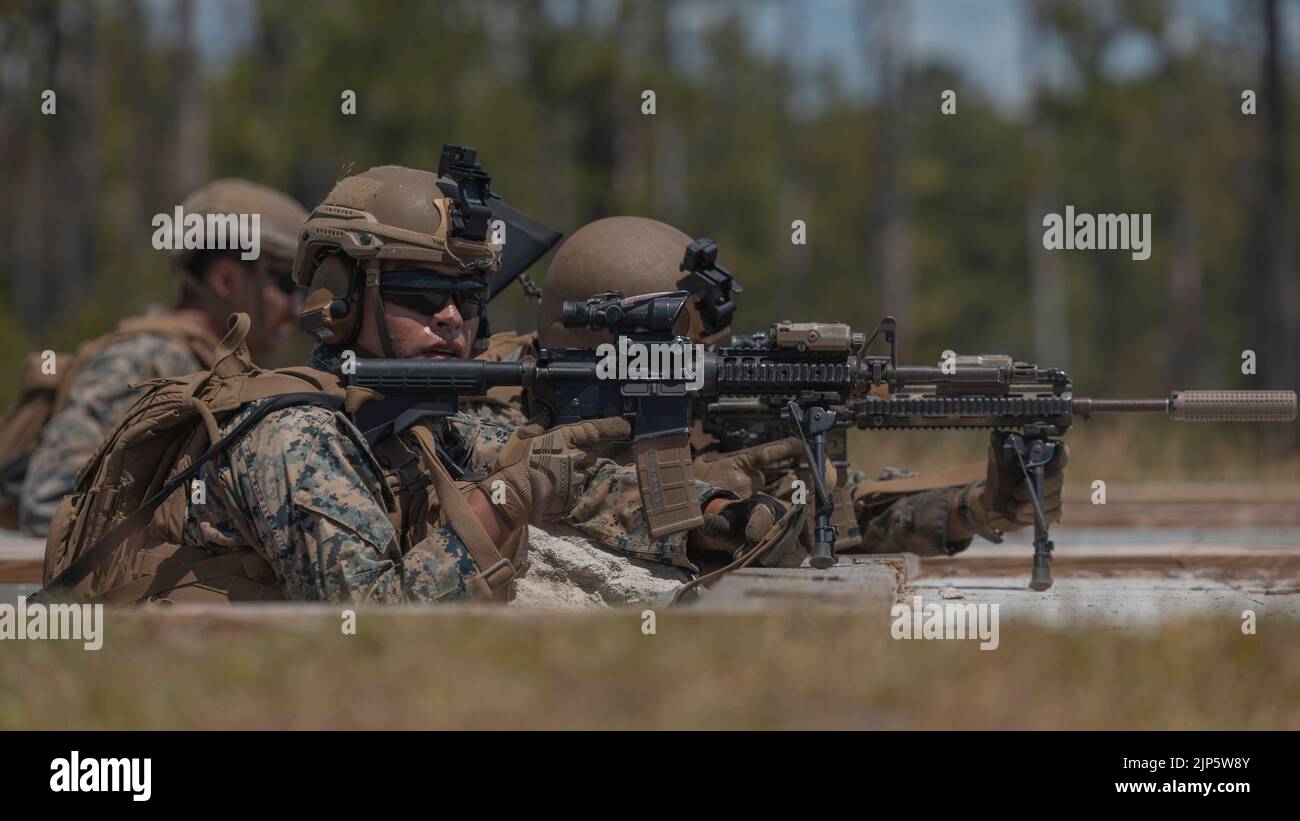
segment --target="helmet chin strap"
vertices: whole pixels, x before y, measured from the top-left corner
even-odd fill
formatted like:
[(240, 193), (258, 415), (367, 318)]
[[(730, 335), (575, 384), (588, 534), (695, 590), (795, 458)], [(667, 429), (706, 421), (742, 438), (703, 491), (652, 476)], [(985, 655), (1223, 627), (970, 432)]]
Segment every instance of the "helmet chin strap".
[(387, 326), (382, 297), (380, 291), (380, 262), (376, 259), (372, 258), (365, 263), (365, 279), (366, 299), (369, 303), (375, 322), (384, 357), (391, 359), (396, 357)]
[(486, 306), (479, 314), (479, 324), (476, 333), (475, 339), (470, 349), (470, 355), (475, 356), (487, 350), (488, 346), (488, 340), (492, 332), (490, 327)]
[(253, 336), (269, 339), (274, 338), (269, 335), (270, 330), (265, 321), (267, 313), (266, 308), (266, 292), (270, 279), (264, 255), (260, 254), (253, 266), (253, 273), (255, 293), (255, 311), (250, 319)]

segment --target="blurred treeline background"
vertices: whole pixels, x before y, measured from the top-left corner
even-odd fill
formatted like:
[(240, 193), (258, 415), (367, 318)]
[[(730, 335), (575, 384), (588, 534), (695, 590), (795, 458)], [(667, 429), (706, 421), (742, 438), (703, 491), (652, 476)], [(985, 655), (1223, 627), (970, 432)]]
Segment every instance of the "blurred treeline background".
[[(868, 329), (886, 312), (900, 318), (902, 355), (914, 361), (936, 362), (942, 350), (1010, 353), (1070, 369), (1080, 394), (1161, 395), (1171, 387), (1295, 387), (1300, 366), (1300, 319), (1294, 186), (1300, 146), (1293, 115), (1300, 109), (1300, 9), (1291, 0), (1192, 1), (985, 0), (836, 2), (829, 0), (486, 0), (289, 2), (285, 0), (0, 0), (0, 154), (6, 163), (0, 200), (0, 361), (16, 365), (28, 349), (66, 349), (152, 302), (169, 303), (175, 293), (163, 252), (152, 250), (150, 219), (214, 176), (242, 176), (282, 188), (310, 207), (346, 172), (388, 162), (433, 169), (442, 142), (473, 144), (509, 202), (566, 232), (600, 216), (625, 213), (655, 217), (719, 241), (722, 261), (745, 287), (737, 330), (748, 332), (782, 317), (848, 321)], [(1134, 262), (1127, 251), (1043, 251), (1042, 217), (1071, 205), (1087, 213), (1148, 212), (1154, 233), (1150, 260)], [(1014, 95), (971, 76), (970, 63), (914, 44), (944, 18), (983, 13), (1012, 15), (1011, 37), (990, 38), (980, 61), (1014, 68)], [(496, 329), (533, 327), (528, 304), (516, 286), (493, 309)], [(1297, 448), (1294, 424), (1272, 439), (1269, 448)], [(57, 115), (41, 115), (43, 89), (57, 90)], [(807, 245), (791, 244), (791, 221), (807, 223)], [(1257, 375), (1240, 372), (1245, 348), (1258, 354)], [(956, 91), (956, 115), (941, 113), (942, 93)], [(356, 115), (341, 113), (343, 91), (356, 93)], [(645, 89), (655, 91), (655, 114), (641, 113)], [(1245, 90), (1254, 92), (1256, 114), (1242, 113)], [(301, 361), (306, 337), (280, 358)]]

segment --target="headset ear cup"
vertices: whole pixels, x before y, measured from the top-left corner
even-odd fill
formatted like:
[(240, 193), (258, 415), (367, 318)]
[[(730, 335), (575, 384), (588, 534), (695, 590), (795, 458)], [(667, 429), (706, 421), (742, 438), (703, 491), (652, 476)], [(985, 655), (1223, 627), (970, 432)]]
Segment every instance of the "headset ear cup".
[(314, 273), (298, 322), (299, 327), (324, 343), (337, 346), (349, 344), (354, 341), (359, 332), (361, 323), (361, 304), (357, 267), (346, 268), (326, 260)]

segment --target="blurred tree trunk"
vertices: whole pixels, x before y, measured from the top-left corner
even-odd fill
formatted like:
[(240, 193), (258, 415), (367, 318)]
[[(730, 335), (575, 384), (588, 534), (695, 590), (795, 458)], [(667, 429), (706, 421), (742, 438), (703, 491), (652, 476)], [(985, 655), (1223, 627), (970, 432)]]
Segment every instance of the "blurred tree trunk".
[[(35, 328), (43, 328), (63, 317), (90, 285), (94, 261), (96, 230), (95, 209), (99, 199), (98, 82), (96, 42), (96, 4), (85, 2), (33, 5), (28, 60), (30, 113), (25, 168), (21, 181), (14, 252), (14, 302), (21, 316)], [(56, 92), (56, 114), (41, 114), (41, 94), (46, 88)]]
[(1198, 383), (1204, 381), (1201, 360), (1203, 267), (1199, 249), (1197, 220), (1188, 196), (1183, 192), (1174, 206), (1167, 290), (1169, 384), (1196, 388)]
[(57, 23), (57, 6), (35, 4), (27, 20), (26, 56), (15, 59), (15, 64), (25, 64), (27, 77), (18, 108), (15, 139), (16, 153), (12, 155), (18, 175), (12, 213), (14, 230), (11, 257), (15, 313), (29, 326), (44, 315), (44, 297), (49, 269), (42, 238), (48, 188), (47, 168), (51, 163), (51, 139), (57, 114), (50, 116), (41, 113), (41, 95), (44, 89), (57, 90), (56, 70), (59, 42)]
[(177, 0), (176, 12), (178, 37), (173, 51), (172, 62), (173, 72), (172, 109), (175, 113), (174, 174), (171, 181), (173, 198), (178, 204), (191, 192), (206, 183), (210, 175), (208, 141), (208, 108), (195, 32), (196, 17), (194, 0)]
[(1050, 93), (1046, 79), (1040, 44), (1046, 33), (1031, 6), (1026, 8), (1023, 31), (1027, 34), (1023, 52), (1029, 80), (1030, 120), (1025, 133), (1025, 157), (1029, 180), (1026, 238), (1029, 254), (1033, 344), (1033, 353), (1036, 360), (1049, 366), (1071, 369), (1070, 330), (1068, 320), (1064, 259), (1061, 252), (1044, 248), (1043, 217), (1050, 212), (1063, 212), (1059, 174), (1054, 170), (1058, 165), (1056, 125), (1044, 101)]
[[(676, 0), (663, 0), (653, 5), (653, 51), (659, 66), (661, 79), (657, 88), (656, 113), (653, 117), (653, 151), (651, 181), (654, 211), (656, 217), (677, 227), (685, 228), (689, 213), (687, 182), (689, 163), (688, 140), (682, 117), (686, 101), (677, 77), (674, 49)], [(671, 94), (671, 99), (663, 99), (664, 93)]]
[(1196, 180), (1186, 170), (1195, 166), (1207, 149), (1206, 120), (1201, 112), (1203, 93), (1195, 61), (1184, 58), (1173, 37), (1170, 18), (1162, 16), (1152, 27), (1162, 36), (1152, 37), (1159, 64), (1156, 80), (1162, 90), (1157, 111), (1162, 138), (1157, 153), (1148, 164), (1159, 191), (1159, 209), (1154, 218), (1161, 222), (1161, 234), (1167, 237), (1165, 352), (1168, 384), (1193, 389), (1208, 382), (1203, 355), (1204, 322), (1203, 311), (1204, 268), (1202, 260), (1200, 224), (1195, 205)]
[(884, 311), (896, 317), (904, 327), (915, 327), (912, 306), (915, 284), (910, 239), (911, 202), (902, 173), (906, 157), (905, 87), (907, 73), (905, 47), (907, 28), (904, 6), (897, 0), (884, 0), (863, 15), (875, 22), (863, 40), (863, 45), (869, 59), (874, 56), (879, 82), (877, 113), (880, 131), (880, 150), (878, 161), (877, 217), (873, 232), (876, 238), (880, 292)]
[(638, 210), (645, 188), (644, 136), (647, 130), (647, 116), (641, 113), (641, 88), (637, 84), (636, 72), (645, 61), (640, 44), (644, 43), (647, 35), (647, 22), (644, 15), (656, 13), (652, 6), (638, 6), (625, 2), (619, 5), (612, 41), (626, 45), (618, 51), (616, 72), (609, 86), (612, 126), (610, 207), (603, 215)]
[(1262, 266), (1257, 275), (1256, 302), (1258, 309), (1257, 326), (1260, 330), (1259, 373), (1266, 387), (1293, 388), (1300, 363), (1296, 348), (1300, 343), (1300, 299), (1297, 294), (1294, 231), (1295, 225), (1291, 208), (1287, 154), (1286, 92), (1284, 84), (1283, 25), (1277, 0), (1262, 0), (1265, 41), (1262, 93), (1259, 106), (1266, 118), (1267, 138), (1263, 172), (1267, 183), (1263, 205)]
[(130, 237), (140, 233), (138, 220), (146, 216), (144, 225), (148, 225), (147, 216), (152, 206), (157, 207), (154, 195), (156, 180), (154, 154), (158, 149), (156, 135), (151, 127), (150, 96), (142, 92), (147, 82), (144, 52), (133, 39), (146, 37), (148, 30), (140, 0), (122, 0), (120, 29), (123, 33), (116, 50), (109, 57), (113, 64), (120, 66), (123, 87), (138, 92), (130, 95), (125, 117), (133, 152), (132, 173), (118, 183), (121, 191), (120, 206), (111, 214), (119, 236)]
[(565, 40), (547, 17), (540, 0), (530, 0), (519, 7), (519, 23), (517, 30), (526, 69), (525, 83), (529, 85), (531, 95), (538, 100), (541, 112), (539, 140), (541, 163), (539, 178), (541, 190), (537, 202), (546, 204), (545, 223), (571, 234), (578, 226), (573, 149), (575, 138), (571, 109), (556, 81), (552, 68), (554, 60), (566, 58), (556, 53), (557, 45)]
[(789, 316), (801, 316), (812, 308), (803, 297), (808, 292), (811, 250), (811, 245), (795, 245), (791, 240), (791, 224), (796, 219), (804, 221), (810, 233), (818, 229), (812, 225), (812, 203), (807, 182), (808, 169), (805, 162), (802, 135), (802, 124), (797, 96), (802, 91), (800, 58), (807, 40), (806, 9), (800, 4), (786, 1), (782, 6), (781, 27), (785, 42), (789, 44), (781, 69), (784, 82), (781, 92), (782, 117), (777, 144), (779, 155), (777, 167), (780, 178), (778, 210), (780, 221), (774, 232), (780, 276), (792, 286), (785, 290), (784, 308)]

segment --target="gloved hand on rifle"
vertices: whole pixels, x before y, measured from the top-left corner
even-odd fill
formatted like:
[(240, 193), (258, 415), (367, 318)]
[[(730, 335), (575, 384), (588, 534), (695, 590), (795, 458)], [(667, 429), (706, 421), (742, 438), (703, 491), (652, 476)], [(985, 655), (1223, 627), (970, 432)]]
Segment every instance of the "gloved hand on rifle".
[[(1003, 533), (1034, 525), (1036, 516), (1031, 487), (1016, 455), (1002, 447), (1007, 434), (995, 431), (991, 434), (986, 479), (968, 486), (962, 493), (962, 502), (968, 502), (971, 521), (966, 522), (976, 534), (995, 543), (1001, 542)], [(1068, 461), (1068, 449), (1062, 442), (1044, 471), (1044, 496), (1042, 509), (1046, 524), (1050, 525), (1061, 519), (1064, 469)]]
[[(805, 463), (806, 455), (800, 440), (794, 437), (779, 440), (727, 453), (711, 452), (700, 455), (693, 461), (693, 473), (696, 478), (717, 487), (732, 491), (742, 498), (747, 498), (769, 486), (769, 477), (765, 471), (776, 467), (779, 480), (781, 473), (789, 473), (789, 469), (798, 469), (798, 475), (811, 487)], [(823, 466), (825, 486), (829, 489), (838, 485), (838, 472), (828, 458)]]
[[(631, 434), (630, 424), (623, 418), (612, 417), (564, 425), (547, 430), (537, 425), (526, 425), (518, 429), (499, 455), (497, 471), (482, 481), (479, 486), (494, 500), (493, 508), (513, 532), (529, 523), (538, 523), (562, 517), (574, 507), (599, 457), (594, 453), (594, 445), (627, 441)], [(504, 486), (504, 500), (496, 491)]]
[(721, 501), (714, 512), (706, 513), (703, 534), (717, 539), (754, 544), (763, 539), (786, 511), (785, 505), (770, 496), (759, 493), (741, 500)]
[(797, 459), (803, 457), (803, 449), (799, 439), (791, 437), (727, 453), (711, 452), (700, 455), (693, 461), (693, 473), (696, 479), (733, 492), (744, 499), (763, 489), (767, 482), (763, 469), (784, 461)]

